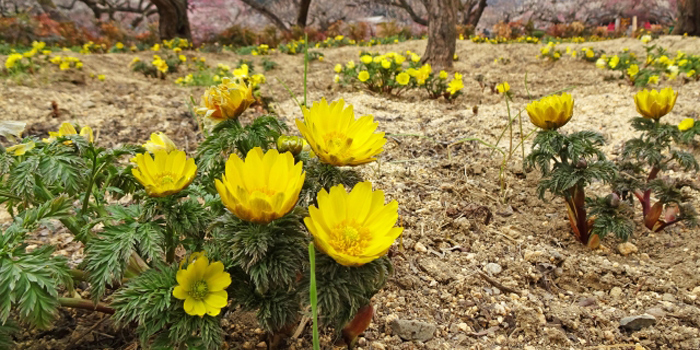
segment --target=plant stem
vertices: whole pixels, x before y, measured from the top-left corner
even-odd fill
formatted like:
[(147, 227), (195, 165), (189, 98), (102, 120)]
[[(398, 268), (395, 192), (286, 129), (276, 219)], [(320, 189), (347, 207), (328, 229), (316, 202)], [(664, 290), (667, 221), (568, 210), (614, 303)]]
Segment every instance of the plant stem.
[(510, 142), (509, 155), (512, 155), (513, 149), (513, 132), (512, 123), (514, 118), (511, 118), (511, 113), (508, 100), (508, 96), (506, 94), (505, 100), (507, 108), (508, 117), (509, 123), (508, 123)]
[(93, 148), (93, 163), (92, 170), (88, 184), (83, 202), (81, 213), (83, 215), (85, 215), (89, 205), (89, 201), (97, 171), (97, 155), (95, 150)]
[(315, 254), (314, 243), (310, 242), (308, 247), (310, 266), (310, 299), (312, 311), (313, 349), (316, 350), (320, 350), (320, 344), (318, 328), (318, 320), (317, 297), (317, 292), (315, 270)]
[(58, 298), (58, 301), (61, 306), (92, 311), (96, 311), (108, 314), (114, 314), (115, 310), (108, 305), (103, 303), (98, 303), (96, 304), (89, 300), (73, 298)]

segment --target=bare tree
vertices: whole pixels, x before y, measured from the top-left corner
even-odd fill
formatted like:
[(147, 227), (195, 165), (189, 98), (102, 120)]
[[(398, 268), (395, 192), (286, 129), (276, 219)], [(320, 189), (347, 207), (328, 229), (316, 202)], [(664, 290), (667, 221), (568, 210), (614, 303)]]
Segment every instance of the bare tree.
[(439, 68), (451, 68), (455, 51), (457, 35), (456, 31), (458, 0), (425, 0), (428, 13), (429, 22), (428, 29), (428, 41), (426, 50), (423, 56), (423, 61), (428, 62)]
[(678, 20), (672, 34), (686, 34), (696, 36), (700, 36), (700, 0), (678, 0)]
[[(103, 15), (107, 15), (108, 20), (116, 20), (115, 14), (122, 13), (136, 14), (131, 23), (131, 27), (135, 27), (148, 17), (158, 13), (157, 9), (153, 3), (147, 0), (139, 0), (135, 2), (131, 0), (73, 0), (67, 5), (60, 4), (57, 6), (65, 10), (73, 10), (78, 3), (83, 4), (91, 10), (94, 16), (98, 21), (102, 20)], [(41, 3), (46, 1), (50, 2), (53, 0), (37, 0)]]
[[(376, 2), (404, 10), (408, 14), (412, 21), (420, 25), (429, 26), (429, 21), (427, 8), (429, 5), (429, 0), (375, 0), (367, 3)], [(457, 22), (464, 25), (471, 25), (476, 27), (487, 5), (487, 0), (457, 0), (456, 3), (460, 18)]]
[(151, 0), (158, 10), (159, 18), (159, 35), (161, 40), (172, 39), (177, 37), (191, 40), (192, 38), (187, 11), (188, 4), (186, 0)]

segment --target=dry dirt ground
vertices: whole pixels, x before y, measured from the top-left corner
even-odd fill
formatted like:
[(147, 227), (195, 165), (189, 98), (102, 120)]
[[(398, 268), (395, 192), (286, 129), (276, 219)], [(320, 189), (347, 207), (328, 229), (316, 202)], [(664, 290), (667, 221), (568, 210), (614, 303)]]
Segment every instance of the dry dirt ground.
[[(476, 137), (493, 144), (506, 123), (506, 104), (489, 86), (508, 80), (515, 100), (510, 109), (516, 111), (529, 101), (524, 80), (533, 98), (570, 87), (575, 100), (575, 117), (563, 130), (568, 132), (589, 129), (603, 133), (607, 140), (606, 153), (612, 158), (632, 132), (628, 121), (634, 116), (633, 89), (587, 62), (565, 58), (554, 64), (535, 59), (540, 45), (522, 44), (494, 45), (458, 41), (455, 70), (465, 75), (465, 94), (455, 102), (425, 100), (422, 95), (393, 98), (340, 88), (332, 83), (334, 64), (358, 59), (358, 47), (324, 49), (325, 61), (311, 63), (309, 100), (342, 98), (354, 105), (357, 115), (372, 114), (390, 139), (379, 162), (362, 168), (365, 177), (398, 201), (405, 231), (399, 253), (392, 255), (396, 271), (387, 286), (373, 299), (376, 311), (372, 324), (357, 344), (363, 349), (643, 349), (700, 349), (700, 230), (679, 225), (661, 233), (651, 234), (639, 224), (631, 241), (639, 251), (624, 257), (617, 250), (618, 240), (608, 236), (599, 250), (588, 250), (572, 238), (562, 200), (549, 197), (547, 203), (536, 198), (537, 173), (523, 173), (518, 150), (505, 171), (506, 190), (502, 195), (498, 181), (499, 156), (475, 142), (448, 145), (463, 138)], [(85, 73), (47, 73), (19, 85), (9, 79), (0, 84), (0, 119), (27, 121), (31, 134), (44, 134), (66, 120), (91, 126), (98, 132), (100, 144), (142, 143), (151, 132), (164, 130), (179, 146), (192, 150), (200, 138), (185, 102), (191, 94), (198, 98), (203, 87), (179, 87), (168, 81), (143, 78), (126, 67), (134, 55), (150, 61), (150, 52), (135, 54), (84, 55)], [(129, 330), (115, 330), (108, 319), (90, 330), (103, 316), (63, 309), (55, 328), (46, 331), (26, 330), (17, 337), (19, 349), (62, 349), (69, 345), (75, 349), (138, 349)], [(293, 119), (302, 115), (276, 77), (286, 82), (296, 94), (302, 94), (302, 56), (270, 55), (280, 67), (270, 72), (262, 93), (275, 99), (273, 106), (295, 134)], [(264, 347), (265, 336), (248, 315), (233, 311), (224, 321), (229, 349)], [(680, 92), (677, 105), (666, 121), (676, 123), (687, 116), (696, 117), (700, 106), (700, 83), (670, 82)], [(59, 252), (80, 262), (83, 247), (60, 230), (44, 230), (37, 235), (37, 245), (49, 241), (59, 245)], [(416, 320), (436, 329), (426, 342), (401, 340), (390, 324), (395, 320)], [(674, 55), (677, 50), (700, 54), (700, 39), (665, 37), (657, 41)], [(642, 43), (629, 38), (597, 43), (571, 44), (575, 47), (590, 46), (618, 53), (625, 46), (643, 56)], [(646, 313), (654, 315), (657, 323), (634, 333), (619, 328), (622, 318)], [(372, 48), (371, 51), (424, 51), (425, 40)], [(203, 54), (209, 64), (235, 64), (240, 57), (231, 53)], [(290, 342), (289, 349), (310, 349), (308, 334)], [(51, 101), (56, 101), (63, 114), (57, 119), (49, 117)], [(90, 72), (107, 75), (104, 83), (84, 76)], [(505, 65), (492, 62), (500, 56), (511, 60)], [(331, 334), (325, 332), (321, 339), (328, 348)], [(674, 176), (699, 178), (692, 174), (678, 173)], [(593, 188), (604, 195), (604, 187), (597, 184)], [(534, 128), (525, 122), (526, 134)]]

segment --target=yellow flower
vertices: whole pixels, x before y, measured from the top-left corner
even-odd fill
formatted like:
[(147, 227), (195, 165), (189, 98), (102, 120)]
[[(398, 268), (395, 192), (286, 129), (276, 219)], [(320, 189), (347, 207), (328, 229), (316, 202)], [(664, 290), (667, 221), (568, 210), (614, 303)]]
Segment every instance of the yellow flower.
[(688, 78), (693, 77), (696, 73), (697, 72), (693, 69), (689, 70), (686, 74), (686, 75)]
[(349, 69), (353, 69), (355, 66), (354, 60), (353, 62), (352, 60), (350, 61), (346, 64), (347, 69), (348, 68)]
[(368, 64), (372, 63), (373, 59), (372, 56), (368, 55), (364, 55), (362, 56), (361, 57), (361, 62), (367, 65)]
[(620, 62), (620, 58), (616, 55), (612, 57), (608, 63), (608, 65), (612, 68), (616, 68), (616, 67), (619, 63)]
[(590, 58), (594, 57), (595, 53), (593, 50), (589, 49), (586, 53), (586, 57), (589, 58)]
[(64, 61), (59, 65), (59, 69), (63, 71), (63, 70), (67, 70), (70, 69), (70, 62)]
[(35, 142), (33, 141), (28, 141), (30, 142), (18, 144), (7, 148), (6, 147), (6, 152), (9, 153), (13, 154), (15, 156), (20, 156), (25, 154), (26, 152), (31, 150), (31, 149), (35, 148)]
[(355, 120), (352, 104), (345, 108), (344, 100), (335, 101), (329, 105), (325, 99), (320, 102), (315, 102), (310, 109), (303, 108), (304, 121), (297, 119), (296, 124), (302, 135), (308, 142), (315, 154), (325, 163), (337, 166), (352, 166), (364, 164), (376, 160), (375, 156), (382, 152), (386, 140), (383, 133), (375, 133), (378, 125), (370, 114)]
[(115, 45), (115, 46), (118, 50), (122, 50), (124, 48), (124, 44), (120, 42), (117, 42)]
[(316, 247), (332, 258), (338, 263), (345, 266), (361, 266), (371, 262), (385, 255), (395, 240), (402, 233), (403, 228), (395, 227), (398, 217), (398, 203), (394, 200), (386, 205), (384, 193), (380, 190), (372, 191), (372, 184), (368, 182), (360, 182), (348, 194), (343, 184), (332, 187), (328, 193), (325, 189), (320, 191), (317, 197), (318, 206), (309, 206), (309, 216), (303, 220), (309, 231), (314, 237)]
[(459, 58), (457, 54), (454, 54), (453, 57), (453, 61), (458, 61)]
[(202, 97), (201, 105), (196, 111), (200, 114), (216, 123), (220, 122), (227, 119), (232, 119), (236, 118), (246, 110), (249, 106), (255, 102), (253, 95), (253, 88), (242, 81), (232, 79), (225, 77), (220, 85), (211, 87), (205, 91)]
[(645, 35), (641, 37), (641, 41), (645, 44), (649, 43), (652, 39), (653, 38), (649, 35)]
[(193, 263), (189, 263), (186, 269), (180, 269), (177, 273), (176, 277), (178, 284), (173, 290), (172, 294), (176, 299), (184, 300), (184, 310), (189, 315), (202, 317), (206, 314), (210, 316), (216, 316), (220, 313), (221, 309), (227, 305), (228, 301), (228, 295), (225, 289), (230, 285), (232, 281), (230, 275), (224, 271), (224, 267), (223, 263), (217, 261), (210, 264), (209, 260), (203, 253), (197, 253)]
[(105, 75), (99, 75), (97, 76), (98, 80), (103, 81), (106, 79)]
[[(54, 141), (59, 137), (63, 137), (73, 135), (78, 135), (78, 133), (73, 125), (69, 123), (65, 122), (59, 127), (58, 132), (49, 132), (49, 137), (41, 140), (46, 143), (50, 143)], [(80, 131), (79, 135), (87, 139), (90, 143), (94, 143), (94, 138), (92, 129), (88, 126), (84, 126)], [(63, 143), (67, 145), (72, 143), (71, 141), (67, 141)]]
[(649, 77), (648, 82), (650, 84), (654, 84), (654, 85), (658, 84), (659, 80), (659, 76), (657, 75), (653, 75)]
[(172, 151), (177, 150), (177, 147), (172, 140), (167, 137), (163, 132), (151, 133), (150, 140), (146, 142), (143, 146), (148, 152), (153, 153), (162, 150), (168, 153)]
[(239, 67), (241, 68), (234, 69), (233, 72), (234, 76), (238, 78), (247, 78), (249, 73), (249, 67), (247, 64), (243, 64)]
[(358, 75), (358, 79), (362, 82), (366, 82), (368, 79), (369, 81), (370, 76), (369, 72), (365, 70), (363, 70)]
[(657, 120), (670, 112), (675, 105), (678, 93), (669, 87), (659, 91), (655, 90), (650, 91), (646, 89), (638, 92), (634, 97), (636, 108), (639, 114), (640, 114), (645, 118)]
[(178, 193), (191, 184), (195, 177), (197, 169), (193, 158), (187, 159), (185, 152), (177, 150), (168, 153), (163, 150), (157, 150), (152, 157), (149, 153), (137, 154), (135, 161), (138, 167), (132, 169), (132, 173), (137, 180), (145, 187), (147, 194), (151, 197), (164, 197), (173, 194)]
[(183, 49), (179, 47), (175, 47), (177, 48), (173, 49), (173, 52), (177, 54), (181, 52), (182, 50)]
[(668, 67), (670, 74), (668, 74), (669, 79), (672, 80), (676, 79), (679, 73), (679, 69), (678, 66), (673, 65)]
[(334, 70), (336, 73), (340, 73), (342, 70), (342, 65), (340, 64), (336, 64), (334, 68)]
[(498, 92), (502, 94), (509, 92), (510, 88), (510, 86), (507, 82), (503, 82), (503, 83), (498, 85), (497, 88)]
[(605, 59), (601, 57), (596, 62), (596, 67), (600, 69), (605, 69), (607, 64), (606, 60)]
[(450, 95), (453, 95), (460, 91), (460, 90), (464, 88), (463, 82), (461, 76), (457, 77), (457, 74), (455, 77), (448, 85), (447, 91), (450, 92)]
[(410, 76), (405, 72), (400, 72), (396, 77), (396, 82), (403, 86), (407, 85), (408, 84), (410, 80)]
[(21, 61), (23, 57), (21, 54), (15, 54), (17, 53), (13, 54), (10, 54), (7, 58), (5, 62), (5, 66), (7, 70), (14, 68), (16, 64), (17, 61)]
[(412, 62), (417, 63), (419, 62), (421, 58), (416, 54), (411, 54), (411, 60)]
[(381, 66), (385, 69), (389, 69), (391, 66), (391, 62), (389, 60), (385, 59), (381, 61)]
[(179, 55), (178, 57), (181, 62), (185, 62), (187, 61), (187, 57), (184, 55)]
[[(681, 131), (686, 131), (694, 127), (694, 119), (690, 118), (686, 118), (679, 123), (678, 128)], [(9, 149), (8, 147), (8, 151), (9, 153)]]
[(81, 69), (83, 67), (83, 63), (81, 62), (77, 62), (75, 65), (75, 66), (77, 69)]
[(340, 77), (337, 73), (334, 77), (334, 79), (333, 79), (335, 83), (339, 83), (340, 81)]
[(627, 69), (627, 72), (630, 77), (634, 77), (639, 73), (639, 69), (638, 65), (634, 64)]
[(569, 93), (564, 93), (560, 95), (553, 95), (545, 97), (537, 101), (533, 101), (526, 106), (526, 110), (532, 123), (538, 127), (547, 130), (557, 129), (565, 125), (571, 119), (573, 112), (574, 101), (572, 97)]
[(266, 224), (285, 215), (294, 208), (305, 179), (305, 174), (302, 168), (302, 162), (295, 163), (293, 155), (288, 152), (280, 153), (275, 149), (271, 149), (264, 153), (260, 147), (256, 147), (249, 151), (244, 162), (235, 154), (231, 155), (226, 163), (225, 172), (221, 180), (216, 180), (215, 185), (224, 205), (235, 215), (242, 220), (262, 224)]
[(407, 58), (401, 55), (398, 54), (394, 56), (394, 61), (399, 65), (401, 65), (406, 59)]
[(155, 44), (151, 49), (153, 51), (160, 51), (160, 46), (159, 44)]

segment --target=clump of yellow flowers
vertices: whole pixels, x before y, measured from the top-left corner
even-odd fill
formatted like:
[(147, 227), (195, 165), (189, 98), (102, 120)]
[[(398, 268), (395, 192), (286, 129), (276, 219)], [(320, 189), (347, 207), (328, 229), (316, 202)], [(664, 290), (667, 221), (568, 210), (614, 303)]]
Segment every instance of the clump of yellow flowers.
[(334, 68), (335, 73), (334, 82), (344, 85), (360, 85), (369, 90), (388, 94), (399, 95), (407, 91), (416, 89), (425, 90), (430, 98), (435, 99), (441, 97), (452, 99), (458, 97), (464, 86), (461, 74), (455, 73), (453, 80), (448, 80), (449, 74), (445, 71), (434, 72), (430, 64), (420, 64), (421, 60), (420, 56), (410, 51), (404, 53), (390, 52), (382, 54), (360, 51), (360, 64), (356, 65), (354, 61), (349, 61), (346, 65), (336, 64)]

